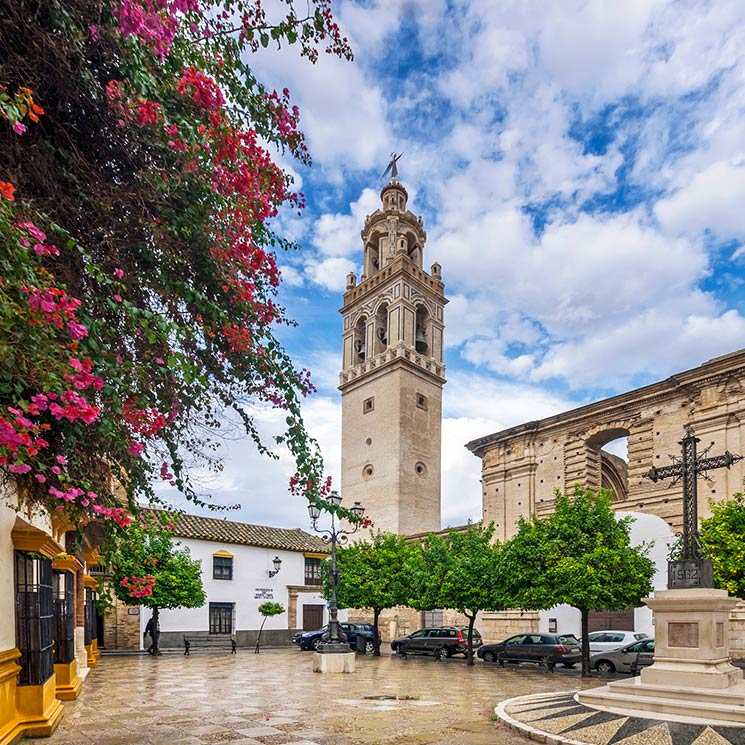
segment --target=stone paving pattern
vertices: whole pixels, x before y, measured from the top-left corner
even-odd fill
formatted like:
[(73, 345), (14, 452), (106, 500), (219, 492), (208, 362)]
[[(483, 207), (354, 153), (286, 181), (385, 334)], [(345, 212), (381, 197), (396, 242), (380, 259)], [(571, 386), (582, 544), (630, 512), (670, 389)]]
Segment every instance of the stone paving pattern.
[(526, 735), (541, 742), (562, 743), (580, 742), (595, 745), (745, 745), (745, 727), (694, 724), (620, 715), (596, 710), (576, 702), (571, 692), (522, 697), (504, 702), (501, 708), (508, 717), (515, 721)]
[(350, 675), (323, 675), (312, 672), (312, 653), (289, 650), (264, 650), (259, 656), (243, 649), (236, 655), (213, 652), (194, 653), (191, 657), (168, 653), (156, 658), (145, 656), (103, 656), (86, 682), (78, 701), (65, 703), (65, 718), (50, 739), (24, 741), (41, 745), (166, 745), (355, 745), (359, 744), (412, 745), (438, 744), (459, 745), (525, 745), (525, 739), (494, 718), (494, 707), (501, 701), (518, 695), (580, 688), (580, 677), (567, 671), (550, 674), (536, 668), (504, 669), (478, 661), (470, 670), (462, 658), (438, 662), (429, 657), (403, 659), (386, 654), (380, 658), (357, 656), (357, 672)]

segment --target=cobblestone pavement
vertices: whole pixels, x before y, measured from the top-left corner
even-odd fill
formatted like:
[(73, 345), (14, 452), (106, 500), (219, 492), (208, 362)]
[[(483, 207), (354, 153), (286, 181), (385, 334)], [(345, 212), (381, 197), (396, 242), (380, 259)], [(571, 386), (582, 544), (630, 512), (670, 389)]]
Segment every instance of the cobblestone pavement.
[[(235, 745), (424, 745), (432, 742), (453, 745), (525, 745), (527, 741), (494, 718), (494, 707), (504, 699), (534, 693), (576, 690), (584, 685), (577, 672), (561, 670), (551, 674), (537, 668), (502, 669), (479, 661), (470, 669), (461, 658), (438, 662), (431, 658), (357, 657), (357, 672), (348, 676), (312, 673), (312, 654), (291, 650), (264, 650), (259, 656), (240, 649), (238, 654), (195, 653), (190, 657), (170, 653), (157, 658), (145, 656), (103, 656), (86, 682), (78, 701), (65, 703), (65, 718), (50, 739), (29, 741), (41, 745), (126, 745), (133, 744), (206, 745), (228, 743)], [(596, 687), (597, 679), (586, 684)]]

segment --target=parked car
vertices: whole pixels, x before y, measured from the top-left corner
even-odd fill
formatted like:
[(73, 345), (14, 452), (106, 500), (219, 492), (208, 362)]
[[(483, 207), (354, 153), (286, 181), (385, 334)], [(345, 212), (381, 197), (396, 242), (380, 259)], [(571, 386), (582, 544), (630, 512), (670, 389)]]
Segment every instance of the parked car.
[[(357, 622), (341, 622), (340, 627), (346, 633), (348, 642), (352, 650), (357, 650), (358, 644), (364, 644), (364, 651), (370, 654), (374, 649), (374, 629), (373, 624)], [(312, 631), (304, 632), (297, 632), (293, 637), (293, 643), (298, 644), (301, 650), (316, 650), (322, 640), (322, 636), (326, 630), (326, 626), (324, 628)], [(378, 632), (378, 637), (380, 640), (380, 632)]]
[(531, 662), (545, 665), (551, 672), (556, 664), (561, 664), (566, 667), (571, 667), (582, 659), (579, 641), (574, 635), (531, 633), (514, 635), (499, 643), (482, 645), (476, 654), (486, 662), (499, 662), (503, 667), (505, 662)]
[(651, 665), (654, 660), (654, 654), (655, 642), (653, 638), (646, 638), (628, 644), (617, 650), (599, 652), (590, 657), (590, 667), (602, 673), (625, 672), (635, 674), (640, 668)]
[[(462, 654), (467, 655), (467, 643), (468, 627), (431, 627), (418, 630), (409, 635), (395, 639), (391, 643), (392, 650), (400, 655), (413, 654), (431, 654), (440, 659), (448, 658), (455, 654)], [(472, 649), (480, 648), (482, 641), (480, 633), (474, 628), (472, 636)]]
[(647, 634), (639, 632), (625, 630), (604, 630), (590, 633), (588, 636), (591, 654), (598, 652), (615, 650), (632, 643), (647, 638)]

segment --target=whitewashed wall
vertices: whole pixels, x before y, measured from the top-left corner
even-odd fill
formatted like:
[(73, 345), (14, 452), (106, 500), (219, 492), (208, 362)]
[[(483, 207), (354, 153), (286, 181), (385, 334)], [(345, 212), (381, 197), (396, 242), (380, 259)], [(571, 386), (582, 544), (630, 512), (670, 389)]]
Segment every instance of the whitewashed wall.
[[(669, 525), (660, 517), (643, 513), (618, 512), (619, 517), (634, 517), (630, 532), (632, 544), (638, 546), (644, 543), (651, 545), (649, 555), (656, 564), (657, 570), (652, 581), (655, 590), (666, 589), (667, 575), (667, 558), (670, 546), (675, 539)], [(579, 611), (567, 605), (561, 605), (539, 613), (539, 630), (545, 633), (549, 632), (549, 619), (553, 618), (557, 619), (557, 633), (572, 633), (580, 637), (581, 631), (581, 620)], [(635, 609), (635, 631), (644, 633), (654, 636), (653, 614), (649, 608), (643, 606)]]
[[(209, 627), (209, 602), (235, 603), (235, 629), (239, 631), (259, 629), (262, 619), (257, 607), (266, 600), (282, 603), (285, 613), (267, 619), (264, 629), (280, 629), (297, 628), (302, 625), (302, 604), (326, 604), (319, 592), (299, 592), (297, 618), (288, 623), (288, 586), (304, 586), (305, 580), (304, 570), (305, 560), (304, 553), (184, 538), (177, 538), (182, 545), (189, 548), (192, 558), (201, 561), (203, 585), (208, 600), (202, 608), (163, 610), (160, 615), (161, 632), (178, 631), (207, 631)], [(221, 549), (233, 554), (233, 580), (213, 580), (213, 554)], [(278, 574), (269, 579), (268, 572), (274, 569), (273, 560), (276, 555), (282, 560), (281, 568)], [(142, 632), (150, 617), (150, 613), (146, 608), (140, 617)], [(256, 598), (257, 590), (259, 594), (274, 596)], [(327, 619), (327, 611), (324, 611), (324, 623)]]

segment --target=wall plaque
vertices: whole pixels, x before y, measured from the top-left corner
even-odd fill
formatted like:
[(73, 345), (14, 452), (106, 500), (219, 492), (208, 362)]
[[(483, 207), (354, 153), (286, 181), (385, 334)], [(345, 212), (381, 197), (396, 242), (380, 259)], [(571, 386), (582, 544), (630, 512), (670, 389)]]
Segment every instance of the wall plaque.
[(274, 592), (273, 588), (255, 588), (255, 592), (254, 597), (255, 599), (274, 600)]
[(713, 587), (713, 569), (711, 561), (703, 559), (668, 561), (668, 588), (673, 589), (706, 587)]
[(139, 615), (140, 613), (140, 608), (138, 607), (129, 607), (127, 613), (128, 611), (128, 615)]
[(669, 622), (667, 627), (668, 633), (668, 647), (678, 647), (697, 648), (699, 645), (699, 626), (698, 622)]

